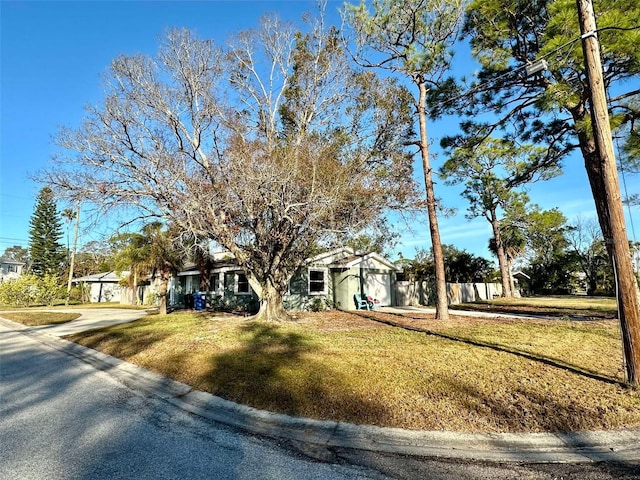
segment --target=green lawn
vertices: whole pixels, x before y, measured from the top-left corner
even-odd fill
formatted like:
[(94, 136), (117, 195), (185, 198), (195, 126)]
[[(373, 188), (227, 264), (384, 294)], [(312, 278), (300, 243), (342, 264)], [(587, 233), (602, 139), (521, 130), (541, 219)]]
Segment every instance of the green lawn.
[(72, 309), (109, 309), (113, 308), (124, 309), (149, 310), (154, 310), (155, 308), (148, 305), (142, 305), (133, 306), (135, 305), (122, 304), (118, 302), (108, 302), (79, 304), (73, 304), (65, 305), (64, 301), (57, 302), (52, 306), (36, 305), (28, 307), (19, 307), (4, 305), (0, 305), (0, 312), (8, 311), (38, 312), (44, 309), (49, 310)]
[(391, 326), (351, 313), (333, 311), (314, 314), (300, 314), (296, 322), (277, 324), (256, 323), (237, 317), (187, 313), (148, 317), (133, 323), (72, 336), (70, 339), (228, 399), (259, 408), (301, 416), (412, 429), (495, 432), (514, 431), (538, 432), (640, 427), (640, 392), (624, 386), (618, 322), (609, 320), (592, 321), (475, 319), (455, 316), (448, 322), (440, 322), (425, 314), (404, 317), (374, 313), (379, 320), (401, 323), (424, 333)]

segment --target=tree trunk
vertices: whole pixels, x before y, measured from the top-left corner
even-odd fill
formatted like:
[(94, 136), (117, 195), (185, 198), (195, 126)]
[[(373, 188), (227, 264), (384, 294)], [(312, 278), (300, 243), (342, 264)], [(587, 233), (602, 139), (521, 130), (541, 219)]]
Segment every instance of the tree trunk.
[(73, 249), (72, 249), (70, 262), (67, 289), (67, 294), (66, 298), (65, 305), (69, 304), (71, 292), (75, 261), (77, 246), (79, 230), (79, 225), (80, 203), (78, 205), (75, 216), (76, 224), (75, 222), (74, 234)]
[(417, 108), (418, 112), (420, 131), (420, 149), (422, 160), (426, 194), (427, 209), (434, 261), (436, 290), (436, 319), (445, 320), (449, 319), (448, 303), (445, 270), (444, 260), (438, 224), (436, 204), (432, 175), (432, 169), (430, 165), (426, 119), (426, 86), (422, 78), (415, 81), (419, 88), (419, 100)]
[(251, 318), (256, 321), (275, 322), (279, 322), (291, 320), (291, 316), (287, 312), (284, 307), (283, 298), (283, 293), (276, 288), (271, 282), (268, 282), (264, 285), (262, 285), (260, 297), (260, 307), (258, 313)]
[(596, 277), (592, 276), (591, 277), (587, 277), (587, 295), (591, 296), (596, 294), (597, 292), (597, 281)]
[(167, 295), (169, 288), (168, 289), (169, 281), (169, 276), (162, 273), (160, 280), (158, 288), (159, 306), (159, 315), (167, 315)]
[(490, 211), (490, 222), (492, 227), (496, 248), (501, 278), (502, 292), (502, 296), (508, 298), (513, 297), (513, 290), (512, 292), (510, 277), (511, 279), (509, 264), (502, 239), (498, 219), (497, 221), (495, 209)]
[(512, 297), (515, 297), (516, 288), (515, 287), (515, 281), (513, 275), (513, 260), (511, 259), (507, 256), (507, 266), (509, 278), (509, 284)]
[(132, 288), (133, 292), (132, 297), (132, 305), (137, 306), (138, 304), (138, 294), (137, 290), (138, 286), (137, 276), (137, 272), (135, 268), (133, 268), (133, 283)]

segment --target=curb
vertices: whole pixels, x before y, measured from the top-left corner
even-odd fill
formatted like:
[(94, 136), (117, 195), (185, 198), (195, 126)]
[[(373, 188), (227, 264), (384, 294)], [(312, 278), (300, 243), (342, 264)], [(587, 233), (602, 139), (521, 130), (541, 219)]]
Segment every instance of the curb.
[(99, 370), (103, 371), (133, 390), (157, 397), (185, 411), (216, 422), (254, 434), (301, 443), (314, 448), (334, 449), (343, 448), (413, 456), (468, 459), (501, 462), (559, 463), (622, 462), (640, 462), (640, 430), (633, 429), (606, 431), (556, 433), (499, 433), (495, 434), (428, 431), (418, 431), (308, 419), (260, 410), (223, 399), (116, 358), (86, 347), (0, 318), (0, 323), (49, 347), (75, 357)]

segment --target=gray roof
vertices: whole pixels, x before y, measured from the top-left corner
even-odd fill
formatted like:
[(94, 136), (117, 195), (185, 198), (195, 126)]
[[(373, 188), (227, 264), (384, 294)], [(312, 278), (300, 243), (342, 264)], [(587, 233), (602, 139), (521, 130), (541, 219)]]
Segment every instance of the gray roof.
[(21, 261), (15, 260), (14, 259), (0, 258), (0, 263), (6, 264), (25, 265), (26, 265), (26, 263)]
[(82, 277), (76, 278), (72, 280), (75, 283), (79, 283), (83, 282), (90, 283), (116, 283), (122, 280), (123, 276), (117, 275), (115, 271), (111, 271), (109, 272), (105, 272), (89, 275)]

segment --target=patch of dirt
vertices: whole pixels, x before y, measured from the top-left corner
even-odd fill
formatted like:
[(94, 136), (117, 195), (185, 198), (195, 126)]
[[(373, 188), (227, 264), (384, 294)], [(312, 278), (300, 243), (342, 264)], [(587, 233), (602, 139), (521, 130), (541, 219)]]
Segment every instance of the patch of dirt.
[(305, 324), (322, 331), (337, 331), (359, 329), (385, 328), (385, 325), (399, 326), (405, 328), (422, 331), (436, 331), (442, 329), (456, 327), (464, 327), (481, 322), (486, 323), (497, 323), (521, 322), (524, 320), (499, 317), (486, 317), (481, 318), (456, 315), (450, 315), (449, 321), (435, 320), (434, 314), (424, 313), (387, 313), (372, 311), (351, 311), (329, 310), (324, 312), (312, 313), (303, 312), (296, 315), (296, 323)]
[[(292, 317), (295, 323), (309, 326), (320, 331), (344, 331), (358, 329), (384, 328), (389, 325), (420, 331), (437, 331), (459, 327), (466, 327), (476, 324), (508, 324), (523, 323), (545, 325), (557, 324), (558, 321), (589, 321), (591, 325), (609, 326), (611, 322), (607, 317), (570, 316), (562, 315), (549, 315), (547, 310), (536, 313), (547, 317), (538, 319), (530, 318), (510, 318), (502, 316), (491, 316), (492, 313), (506, 313), (537, 314), (530, 308), (515, 309), (511, 307), (499, 310), (492, 307), (491, 311), (483, 311), (486, 315), (481, 317), (451, 314), (448, 321), (436, 320), (433, 313), (408, 312), (404, 313), (388, 313), (377, 311), (353, 311), (327, 310), (320, 312), (292, 312)], [(209, 319), (225, 324), (230, 321), (244, 322), (251, 318), (225, 313), (227, 314), (209, 315)]]
[[(355, 314), (372, 320), (417, 331), (438, 331), (458, 327), (462, 328), (476, 324), (520, 324), (524, 323), (542, 325), (552, 325), (556, 324), (560, 321), (575, 321), (566, 317), (558, 317), (542, 318), (538, 319), (497, 316), (492, 316), (488, 311), (486, 316), (476, 317), (457, 315), (450, 315), (449, 320), (445, 321), (435, 319), (433, 314), (407, 313), (359, 312)], [(589, 324), (596, 326), (610, 326), (611, 320), (596, 319)]]

